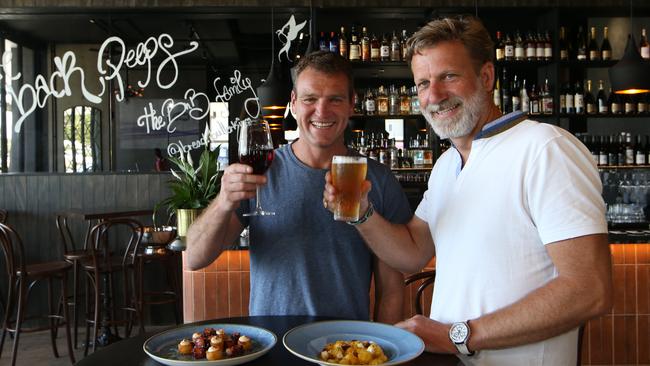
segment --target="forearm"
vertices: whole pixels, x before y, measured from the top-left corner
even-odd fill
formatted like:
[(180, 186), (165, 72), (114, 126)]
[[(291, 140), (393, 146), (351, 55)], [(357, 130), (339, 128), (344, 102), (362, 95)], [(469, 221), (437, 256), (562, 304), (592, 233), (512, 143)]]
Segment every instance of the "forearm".
[(239, 223), (238, 219), (233, 211), (223, 209), (216, 198), (194, 222), (189, 229), (187, 235), (187, 252), (188, 266), (190, 270), (194, 270), (202, 268), (210, 264), (230, 245), (235, 241), (243, 228)]
[(375, 257), (373, 261), (373, 267), (375, 294), (374, 321), (390, 324), (395, 324), (403, 319), (404, 285), (404, 277), (402, 273), (392, 268)]

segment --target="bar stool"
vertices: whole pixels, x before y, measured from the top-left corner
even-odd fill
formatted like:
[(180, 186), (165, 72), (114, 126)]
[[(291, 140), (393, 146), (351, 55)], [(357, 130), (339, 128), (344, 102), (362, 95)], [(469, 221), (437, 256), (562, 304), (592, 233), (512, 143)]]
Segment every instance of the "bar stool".
[(84, 248), (78, 250), (68, 224), (68, 218), (64, 215), (56, 215), (56, 225), (60, 235), (63, 252), (63, 256), (64, 260), (72, 264), (73, 272), (72, 284), (73, 283), (72, 299), (67, 299), (67, 305), (73, 308), (72, 316), (73, 330), (73, 345), (76, 350), (78, 343), (78, 313), (79, 273), (80, 265), (84, 259), (85, 260), (89, 258), (89, 254), (87, 250), (87, 243), (84, 243)]
[[(87, 355), (90, 343), (90, 326), (93, 325), (93, 353), (96, 349), (98, 342), (103, 346), (120, 339), (117, 329), (118, 325), (125, 325), (125, 335), (129, 337), (133, 324), (134, 316), (138, 319), (141, 335), (144, 331), (143, 319), (137, 301), (134, 286), (137, 280), (134, 268), (134, 256), (130, 254), (137, 248), (142, 236), (142, 226), (138, 221), (130, 219), (112, 219), (100, 222), (91, 229), (89, 236), (89, 258), (82, 261), (82, 266), (89, 280), (94, 300), (86, 308), (86, 338), (84, 355)], [(116, 274), (121, 274), (123, 294), (123, 302), (119, 307), (110, 303), (114, 300), (113, 281)], [(120, 319), (116, 318), (117, 309), (122, 310), (124, 316)], [(120, 229), (126, 230), (126, 240), (119, 240), (124, 238)], [(98, 339), (98, 332), (100, 324), (102, 328), (102, 334)], [(115, 327), (115, 334), (112, 335), (111, 326)], [(120, 248), (120, 242), (127, 243)]]
[[(59, 320), (64, 320), (67, 344), (70, 361), (74, 364), (75, 360), (71, 340), (68, 313), (68, 308), (64, 305), (67, 294), (66, 289), (67, 271), (72, 265), (64, 261), (57, 261), (34, 264), (26, 264), (23, 243), (16, 231), (6, 224), (0, 223), (0, 245), (7, 263), (6, 264), (9, 281), (7, 301), (7, 307), (2, 325), (2, 335), (0, 339), (0, 355), (1, 355), (7, 331), (14, 335), (11, 366), (15, 365), (17, 356), (19, 340), (21, 332), (31, 332), (50, 328), (52, 346), (55, 357), (59, 357), (56, 341), (59, 324)], [(37, 327), (29, 329), (22, 329), (23, 321), (31, 318), (25, 316), (26, 307), (30, 293), (36, 283), (42, 280), (48, 280), (48, 302), (49, 314), (45, 317), (49, 318), (49, 327)], [(61, 283), (61, 295), (60, 300), (55, 307), (52, 296), (52, 284), (54, 279), (59, 279)], [(14, 307), (16, 311), (15, 320), (11, 319)], [(62, 311), (62, 315), (54, 312), (60, 307)]]
[(407, 286), (412, 283), (419, 280), (423, 280), (419, 286), (416, 292), (415, 301), (415, 306), (416, 314), (423, 315), (422, 302), (422, 296), (426, 288), (434, 283), (436, 274), (435, 270), (430, 270), (413, 274), (405, 278), (404, 282), (405, 286)]
[[(6, 310), (6, 305), (4, 296), (4, 291), (0, 289), (0, 317), (4, 318), (4, 313)], [(7, 217), (7, 211), (3, 209), (0, 209), (0, 223), (6, 223)]]

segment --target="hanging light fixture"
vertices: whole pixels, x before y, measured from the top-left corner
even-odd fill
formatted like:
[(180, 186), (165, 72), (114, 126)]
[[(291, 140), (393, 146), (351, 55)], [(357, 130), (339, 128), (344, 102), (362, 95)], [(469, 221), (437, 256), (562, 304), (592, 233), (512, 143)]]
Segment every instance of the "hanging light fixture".
[[(633, 94), (646, 93), (650, 92), (650, 65), (647, 61), (643, 60), (636, 47), (636, 43), (633, 35), (629, 33), (624, 53), (620, 61), (608, 70), (613, 92), (617, 94)], [(632, 14), (632, 0), (630, 2), (630, 28), (633, 29)]]
[(275, 61), (275, 44), (274, 15), (274, 10), (272, 7), (271, 12), (272, 57), (272, 61), (269, 73), (264, 83), (256, 89), (260, 105), (262, 118), (267, 120), (271, 127), (281, 126), (281, 120), (284, 116), (284, 112), (286, 108), (289, 98), (291, 86), (287, 79), (283, 74), (280, 67), (277, 67)]

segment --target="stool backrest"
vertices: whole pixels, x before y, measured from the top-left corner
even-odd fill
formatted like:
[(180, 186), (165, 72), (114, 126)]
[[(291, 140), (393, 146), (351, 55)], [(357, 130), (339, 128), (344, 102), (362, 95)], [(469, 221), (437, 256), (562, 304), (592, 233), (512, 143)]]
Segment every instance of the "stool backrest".
[(63, 256), (75, 250), (76, 248), (74, 238), (72, 234), (68, 225), (68, 218), (64, 215), (56, 215), (56, 225), (61, 239), (61, 243), (63, 251)]
[(7, 273), (11, 281), (15, 276), (18, 271), (26, 275), (26, 270), (24, 249), (22, 241), (17, 232), (10, 226), (4, 223), (0, 223), (0, 245), (7, 269)]
[[(90, 241), (90, 246), (89, 251), (92, 256), (95, 269), (101, 262), (106, 268), (110, 269), (113, 263), (110, 256), (114, 253), (121, 253), (122, 260), (121, 262), (123, 266), (133, 264), (133, 259), (131, 254), (137, 250), (141, 241), (143, 232), (143, 226), (138, 220), (127, 218), (105, 220), (95, 225), (91, 230), (89, 235)], [(119, 235), (125, 233), (119, 229), (126, 230), (126, 237)], [(120, 245), (120, 243), (126, 243), (126, 245)], [(112, 236), (109, 239), (109, 232)]]
[(422, 298), (423, 294), (427, 287), (432, 285), (435, 280), (435, 270), (426, 271), (413, 274), (407, 277), (404, 281), (405, 287), (416, 281), (421, 280), (422, 281), (417, 289), (414, 301), (415, 308), (416, 314), (424, 315), (422, 307)]

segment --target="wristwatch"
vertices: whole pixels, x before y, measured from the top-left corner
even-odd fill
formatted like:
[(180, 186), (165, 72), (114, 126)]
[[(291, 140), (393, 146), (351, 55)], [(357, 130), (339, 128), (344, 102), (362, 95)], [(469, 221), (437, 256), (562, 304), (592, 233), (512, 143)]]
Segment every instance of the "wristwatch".
[(474, 352), (472, 352), (468, 349), (467, 345), (470, 335), (470, 328), (467, 320), (466, 322), (459, 322), (453, 323), (449, 331), (449, 337), (452, 342), (456, 347), (458, 349), (459, 353), (470, 356), (474, 355)]

